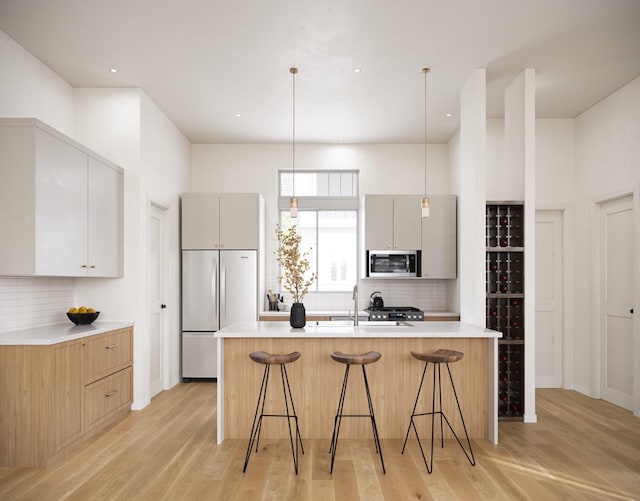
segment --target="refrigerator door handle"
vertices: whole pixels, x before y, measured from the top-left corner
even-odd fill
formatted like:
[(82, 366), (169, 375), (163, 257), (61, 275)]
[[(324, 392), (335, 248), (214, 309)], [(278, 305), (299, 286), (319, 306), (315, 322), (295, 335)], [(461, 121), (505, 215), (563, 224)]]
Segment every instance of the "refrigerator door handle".
[(226, 326), (226, 272), (226, 264), (221, 258), (221, 274), (220, 287), (221, 291), (220, 298), (221, 317), (220, 328), (222, 328)]
[(215, 257), (212, 260), (213, 265), (212, 270), (212, 279), (211, 286), (213, 302), (213, 307), (215, 314), (216, 319), (216, 323), (218, 323), (218, 329), (219, 327), (219, 321), (218, 302), (217, 298), (219, 297), (218, 292), (218, 261)]

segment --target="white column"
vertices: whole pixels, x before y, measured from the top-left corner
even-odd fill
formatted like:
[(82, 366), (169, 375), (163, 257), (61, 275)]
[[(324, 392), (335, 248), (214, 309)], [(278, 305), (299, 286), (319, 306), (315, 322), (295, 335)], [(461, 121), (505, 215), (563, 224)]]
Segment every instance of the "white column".
[(519, 199), (522, 193), (525, 205), (524, 227), (525, 263), (524, 267), (525, 283), (525, 307), (524, 314), (525, 318), (524, 395), (524, 422), (537, 422), (535, 407), (535, 206), (535, 69), (527, 69), (510, 84), (505, 93), (505, 162), (508, 168), (514, 172), (514, 176), (520, 178), (514, 199)]
[(462, 322), (485, 326), (485, 256), (486, 246), (485, 242), (486, 166), (486, 69), (476, 69), (461, 92), (460, 139), (460, 160), (458, 165), (459, 195), (458, 226), (460, 311)]

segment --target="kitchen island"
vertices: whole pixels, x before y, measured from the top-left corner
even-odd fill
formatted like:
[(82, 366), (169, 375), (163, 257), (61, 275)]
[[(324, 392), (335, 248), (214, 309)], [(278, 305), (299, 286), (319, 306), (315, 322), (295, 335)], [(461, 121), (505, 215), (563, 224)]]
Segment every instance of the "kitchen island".
[[(501, 333), (477, 326), (460, 322), (417, 322), (413, 323), (361, 322), (358, 327), (349, 322), (308, 322), (304, 329), (292, 329), (288, 322), (237, 322), (216, 333), (218, 347), (217, 420), (217, 443), (222, 443), (226, 439), (248, 439), (264, 367), (251, 361), (248, 354), (254, 351), (283, 354), (298, 351), (303, 354), (299, 360), (286, 366), (303, 438), (330, 439), (345, 366), (334, 362), (329, 355), (333, 350), (348, 353), (362, 353), (373, 350), (382, 353), (382, 359), (366, 368), (380, 436), (384, 439), (404, 439), (424, 364), (411, 356), (410, 351), (428, 351), (445, 348), (464, 352), (464, 359), (450, 365), (470, 438), (487, 439), (496, 444), (498, 439), (497, 400), (497, 346)], [(345, 413), (360, 413), (368, 408), (359, 369), (351, 374), (345, 405)], [(279, 371), (273, 371), (265, 410), (279, 413), (285, 408)], [(365, 419), (344, 420), (340, 432), (343, 438), (371, 438), (370, 423)], [(442, 406), (455, 430), (461, 425), (444, 367)], [(285, 419), (266, 419), (262, 428), (262, 438), (289, 438)], [(422, 391), (420, 408), (430, 411), (432, 374), (430, 366)], [(425, 416), (422, 424), (430, 429), (431, 420)], [(445, 429), (445, 438), (451, 438), (450, 431)]]

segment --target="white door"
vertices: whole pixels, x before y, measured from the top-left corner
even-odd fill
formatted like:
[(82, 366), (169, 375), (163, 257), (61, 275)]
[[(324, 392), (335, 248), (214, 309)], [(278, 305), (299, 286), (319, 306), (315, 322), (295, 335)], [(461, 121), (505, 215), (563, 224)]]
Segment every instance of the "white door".
[(150, 380), (150, 396), (152, 397), (164, 389), (164, 354), (165, 336), (164, 331), (166, 306), (164, 302), (165, 286), (168, 278), (165, 247), (165, 211), (152, 204), (150, 208), (149, 225), (149, 278), (150, 300)]
[(601, 204), (601, 306), (601, 351), (602, 355), (601, 366), (601, 395), (603, 399), (632, 411), (633, 397), (633, 322), (632, 318), (633, 296), (633, 222), (632, 197), (628, 197)]
[(562, 386), (562, 278), (563, 274), (562, 251), (562, 215), (560, 211), (536, 211), (536, 258), (535, 268), (536, 272), (535, 321), (536, 331), (535, 335), (536, 347), (536, 387), (547, 388), (558, 388)]

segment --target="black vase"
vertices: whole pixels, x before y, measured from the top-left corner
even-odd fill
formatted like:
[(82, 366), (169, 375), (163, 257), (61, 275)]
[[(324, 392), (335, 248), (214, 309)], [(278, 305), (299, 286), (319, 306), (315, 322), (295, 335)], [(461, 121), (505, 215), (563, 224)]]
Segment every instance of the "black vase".
[(303, 328), (306, 324), (306, 313), (305, 308), (303, 303), (293, 303), (291, 308), (290, 317), (290, 325), (294, 328)]

